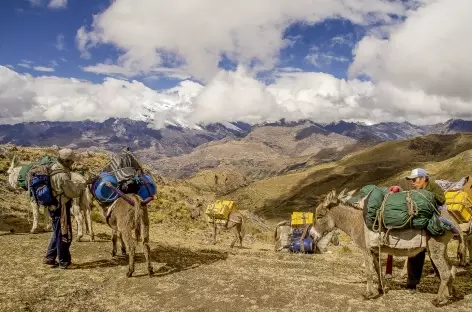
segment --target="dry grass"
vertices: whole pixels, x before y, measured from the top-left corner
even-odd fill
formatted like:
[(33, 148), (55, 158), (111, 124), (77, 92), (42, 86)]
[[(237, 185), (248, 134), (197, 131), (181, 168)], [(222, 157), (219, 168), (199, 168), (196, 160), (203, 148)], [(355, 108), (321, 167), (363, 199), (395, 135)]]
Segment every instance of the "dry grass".
[[(200, 219), (195, 220), (189, 217), (190, 209), (204, 207), (206, 202), (214, 200), (215, 194), (201, 192), (185, 181), (159, 179), (159, 198), (150, 207), (151, 227), (150, 231), (151, 255), (156, 273), (153, 278), (147, 278), (141, 247), (138, 247), (136, 277), (126, 279), (127, 263), (123, 258), (111, 259), (110, 229), (104, 224), (94, 223), (97, 242), (73, 242), (71, 252), (75, 269), (64, 271), (41, 264), (51, 233), (31, 235), (27, 234), (31, 225), (26, 218), (26, 198), (8, 190), (4, 172), (0, 176), (0, 245), (3, 251), (0, 255), (0, 296), (0, 311), (237, 311), (393, 311), (397, 312), (424, 311), (470, 311), (472, 300), (472, 269), (457, 274), (456, 285), (462, 299), (456, 299), (448, 306), (436, 310), (430, 303), (438, 287), (438, 279), (425, 277), (432, 269), (427, 259), (425, 275), (416, 294), (412, 294), (402, 288), (404, 281), (396, 275), (389, 283), (391, 290), (385, 297), (372, 301), (366, 301), (360, 296), (364, 290), (364, 279), (361, 254), (344, 233), (340, 233), (340, 246), (329, 248), (332, 253), (320, 255), (297, 255), (272, 252), (271, 231), (263, 231), (249, 223), (246, 228), (247, 236), (243, 242), (244, 249), (227, 249), (232, 235), (224, 231), (218, 237), (218, 246), (211, 246), (206, 243), (208, 231)], [(83, 160), (91, 168), (98, 168), (104, 156), (94, 155)], [(394, 274), (399, 273), (403, 263), (396, 258)], [(1, 169), (10, 159), (0, 159)], [(101, 221), (102, 216), (95, 213), (94, 221)], [(447, 170), (449, 165), (445, 164), (437, 170)], [(326, 165), (319, 173), (333, 168)], [(28, 153), (28, 149), (20, 149), (17, 153)]]
[(311, 211), (328, 191), (332, 189), (340, 190), (344, 188), (357, 189), (367, 184), (388, 185), (399, 184), (407, 188), (404, 178), (408, 171), (416, 167), (424, 167), (432, 173), (433, 177), (449, 180), (456, 180), (472, 172), (472, 167), (470, 159), (470, 151), (472, 147), (472, 134), (467, 134), (445, 136), (431, 135), (410, 140), (387, 142), (352, 154), (339, 161), (315, 166), (311, 168), (290, 174), (282, 175), (254, 182), (227, 195), (239, 202), (241, 207), (262, 213), (271, 218), (287, 218), (291, 211)]

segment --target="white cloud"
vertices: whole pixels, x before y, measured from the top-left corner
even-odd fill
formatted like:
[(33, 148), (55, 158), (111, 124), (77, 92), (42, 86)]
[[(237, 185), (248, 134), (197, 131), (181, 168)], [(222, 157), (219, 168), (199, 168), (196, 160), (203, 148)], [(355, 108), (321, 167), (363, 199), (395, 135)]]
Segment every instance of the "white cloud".
[(56, 43), (55, 45), (58, 50), (61, 51), (65, 49), (64, 40), (64, 36), (62, 33), (60, 34), (56, 37)]
[[(0, 123), (28, 120), (81, 120), (85, 119), (102, 120), (109, 117), (154, 118), (156, 126), (161, 127), (166, 121), (177, 123), (226, 121), (245, 121), (253, 123), (283, 118), (290, 120), (305, 118), (320, 122), (335, 121), (341, 119), (371, 122), (408, 120), (420, 124), (432, 123), (453, 118), (472, 118), (472, 59), (469, 55), (472, 48), (472, 41), (466, 39), (472, 34), (472, 24), (467, 13), (472, 11), (472, 2), (461, 0), (416, 1), (418, 9), (408, 12), (406, 21), (388, 21), (388, 26), (374, 27), (356, 46), (348, 80), (338, 79), (326, 73), (302, 72), (296, 68), (278, 68), (269, 72), (271, 84), (267, 85), (256, 79), (256, 73), (244, 66), (245, 60), (258, 59), (267, 65), (273, 63), (279, 48), (284, 44), (280, 39), (280, 30), (285, 27), (285, 16), (292, 16), (294, 21), (309, 17), (314, 22), (330, 13), (348, 15), (351, 20), (368, 24), (379, 19), (389, 20), (383, 13), (373, 19), (354, 4), (382, 5), (386, 13), (391, 6), (382, 2), (328, 1), (321, 11), (310, 13), (307, 5), (304, 13), (277, 0), (285, 15), (281, 17), (262, 0), (248, 12), (243, 1), (226, 3), (203, 1), (179, 9), (171, 2), (167, 11), (156, 13), (154, 3), (163, 5), (164, 1), (149, 2), (146, 8), (137, 8), (125, 0), (118, 0), (107, 10), (96, 18), (92, 30), (81, 29), (76, 38), (84, 54), (96, 44), (109, 43), (119, 46), (124, 52), (117, 62), (109, 61), (84, 68), (85, 71), (110, 75), (118, 73), (122, 76), (142, 75), (150, 79), (172, 76), (183, 79), (189, 73), (206, 79), (204, 86), (189, 80), (184, 81), (174, 88), (157, 92), (136, 81), (107, 78), (101, 84), (56, 77), (35, 77), (19, 74), (5, 67), (0, 67)], [(216, 61), (222, 50), (241, 64), (235, 72), (219, 70)], [(182, 58), (174, 58), (165, 53), (156, 54), (156, 48), (178, 52)], [(315, 61), (335, 61), (336, 54), (315, 57)], [(368, 75), (372, 81), (362, 81), (354, 78), (359, 74)], [(31, 67), (33, 62), (22, 60), (18, 66)], [(213, 18), (197, 17), (207, 11), (212, 13)], [(168, 68), (168, 63), (177, 64), (177, 68)], [(174, 20), (180, 12), (179, 24)], [(266, 16), (258, 11), (269, 10)], [(352, 9), (344, 12), (345, 7)]]
[(216, 122), (221, 121), (223, 115), (225, 121), (246, 121), (251, 123), (255, 123), (274, 118), (274, 114), (281, 118), (279, 110), (274, 98), (266, 89), (265, 85), (259, 81), (249, 76), (241, 66), (234, 72), (221, 70), (214, 78), (198, 95), (194, 100), (194, 111), (190, 117), (194, 123), (203, 122)]
[[(86, 66), (82, 68), (84, 71), (98, 74), (123, 76), (126, 77), (131, 77), (140, 75), (144, 75), (144, 72), (132, 71), (128, 68), (119, 66), (114, 64), (109, 64), (104, 63), (91, 66)], [(184, 80), (190, 78), (190, 76), (180, 69), (176, 68), (171, 68), (155, 67), (148, 70), (146, 74), (148, 78), (161, 77), (163, 76), (171, 78)]]
[(16, 65), (22, 67), (27, 68), (31, 68), (30, 64), (22, 62), (23, 63), (19, 63)]
[(343, 18), (358, 24), (387, 23), (391, 21), (389, 14), (403, 15), (406, 9), (401, 3), (377, 0), (333, 0), (259, 0), (255, 2), (247, 0), (233, 1), (210, 0), (188, 1), (182, 6), (178, 1), (166, 0), (142, 0), (138, 6), (134, 0), (116, 0), (105, 11), (95, 16), (91, 27), (81, 27), (77, 33), (76, 40), (83, 57), (89, 58), (91, 49), (100, 44), (111, 44), (123, 50), (124, 54), (117, 60), (115, 70), (119, 73), (126, 72), (130, 75), (144, 73), (163, 65), (163, 55), (178, 55), (182, 62), (179, 66), (194, 77), (208, 82), (218, 71), (218, 63), (223, 53), (236, 62), (245, 65), (258, 60), (260, 70), (271, 69), (276, 63), (280, 49), (291, 42), (282, 39), (283, 30), (296, 20), (311, 24), (323, 21), (328, 18)]
[(34, 6), (40, 6), (41, 4), (41, 0), (28, 0), (31, 5)]
[(349, 62), (349, 60), (347, 57), (336, 55), (335, 54), (331, 52), (323, 53), (319, 52), (315, 52), (310, 54), (305, 57), (305, 60), (309, 63), (319, 68), (323, 67), (324, 65), (328, 65), (334, 62)]
[(330, 39), (331, 43), (330, 46), (333, 47), (337, 45), (341, 46), (343, 45), (352, 46), (353, 44), (354, 37), (352, 33), (344, 35), (339, 35), (334, 37)]
[(53, 67), (58, 67), (59, 65), (57, 61), (53, 60), (51, 62), (50, 60), (50, 65)]
[(62, 9), (67, 8), (68, 0), (28, 0), (29, 3), (33, 6), (39, 7), (48, 3), (47, 7), (51, 9)]
[(275, 82), (267, 86), (256, 79), (241, 66), (235, 72), (221, 70), (211, 82), (204, 86), (188, 80), (182, 82), (176, 87), (158, 92), (147, 87), (142, 82), (107, 78), (99, 85), (90, 82), (51, 76), (35, 77), (19, 74), (5, 67), (0, 68), (0, 123), (34, 120), (81, 120), (88, 119), (100, 121), (110, 117), (126, 117), (134, 119), (153, 118), (155, 126), (162, 127), (166, 121), (179, 124), (207, 123), (221, 121), (244, 121), (252, 123), (277, 120), (284, 117), (288, 120), (309, 119), (319, 122), (328, 122), (340, 120), (359, 120), (370, 122), (407, 120), (421, 124), (433, 123), (451, 118), (472, 118), (470, 106), (472, 102), (448, 97), (431, 95), (419, 90), (406, 90), (389, 83), (364, 82), (357, 80), (340, 80), (328, 74), (291, 71), (279, 72)]
[(182, 113), (188, 114), (186, 106), (190, 97), (199, 89), (200, 85), (190, 81), (181, 83), (178, 87), (158, 93), (139, 82), (135, 81), (131, 82), (107, 77), (102, 84), (97, 84), (72, 78), (63, 78), (51, 76), (34, 77), (28, 74), (23, 75), (11, 70), (6, 67), (0, 66), (0, 123), (7, 123), (42, 120), (69, 121), (78, 121), (88, 119), (102, 121), (109, 117), (115, 117), (122, 118), (127, 117), (135, 119), (142, 118), (143, 113), (149, 115), (165, 113), (169, 120), (177, 120)]
[(33, 70), (44, 72), (53, 72), (55, 71), (54, 68), (50, 67), (40, 66), (36, 66), (32, 68), (35, 69)]
[(373, 35), (366, 36), (359, 42), (355, 51), (355, 59), (350, 68), (350, 77), (360, 74), (367, 75), (376, 82), (389, 83), (400, 89), (410, 92), (421, 92), (439, 98), (449, 98), (453, 101), (471, 102), (472, 98), (472, 59), (470, 55), (472, 48), (472, 41), (467, 39), (472, 35), (472, 22), (469, 17), (472, 10), (472, 1), (466, 0), (437, 0), (426, 2), (416, 11), (411, 12), (404, 23), (388, 30), (388, 39), (383, 39)]
[(53, 9), (66, 8), (68, 0), (50, 0), (48, 7)]

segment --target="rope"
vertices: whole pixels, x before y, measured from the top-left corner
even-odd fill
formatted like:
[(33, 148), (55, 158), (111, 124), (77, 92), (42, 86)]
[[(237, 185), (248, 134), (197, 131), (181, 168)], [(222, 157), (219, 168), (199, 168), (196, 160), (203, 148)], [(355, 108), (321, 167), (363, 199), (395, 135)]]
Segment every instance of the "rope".
[[(391, 230), (404, 228), (408, 223), (411, 226), (412, 219), (418, 214), (418, 207), (416, 203), (412, 200), (411, 195), (411, 191), (406, 191), (406, 200), (408, 208), (408, 212), (409, 216), (407, 220), (403, 224), (399, 226), (386, 226), (385, 221), (384, 215), (385, 211), (385, 205), (387, 201), (391, 194), (389, 193), (386, 194), (382, 202), (381, 207), (377, 210), (376, 215), (372, 228), (373, 231), (377, 231), (379, 235), (378, 246), (378, 265), (381, 276), (382, 273), (381, 256), (381, 247), (385, 244), (389, 234)], [(380, 278), (380, 282), (382, 290), (385, 294), (385, 286), (383, 282), (383, 278)], [(384, 236), (382, 240), (382, 235), (383, 227), (387, 230)], [(426, 198), (424, 195), (419, 192), (417, 193), (421, 195)]]

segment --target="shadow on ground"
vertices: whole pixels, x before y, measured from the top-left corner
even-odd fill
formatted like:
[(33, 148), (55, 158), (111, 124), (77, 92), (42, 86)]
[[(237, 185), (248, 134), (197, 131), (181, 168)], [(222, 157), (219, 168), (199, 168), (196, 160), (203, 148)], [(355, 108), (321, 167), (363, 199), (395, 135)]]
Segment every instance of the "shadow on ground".
[[(222, 252), (214, 250), (192, 250), (187, 248), (170, 246), (164, 246), (158, 245), (158, 247), (151, 250), (151, 258), (155, 271), (154, 276), (163, 276), (199, 267), (201, 265), (208, 265), (219, 261), (226, 260), (228, 256), (228, 252)], [(128, 262), (127, 257), (122, 256), (111, 259), (103, 259), (77, 264), (75, 269), (81, 270), (112, 267), (121, 266), (127, 266)], [(135, 257), (135, 263), (145, 263), (145, 258), (142, 252), (138, 252)], [(142, 275), (134, 275), (136, 278)]]
[(0, 235), (21, 234), (28, 234), (31, 228), (31, 224), (24, 218), (22, 218), (17, 216), (6, 214), (0, 214), (0, 231)]
[[(472, 267), (468, 266), (465, 271), (457, 272), (454, 282), (454, 286), (456, 290), (455, 297), (451, 298), (450, 303), (457, 302), (463, 300), (465, 296), (472, 294), (472, 283), (470, 282), (472, 279)], [(421, 280), (421, 281), (416, 290), (421, 293), (435, 294), (439, 291), (440, 279), (435, 274), (434, 270), (430, 262), (426, 260)], [(388, 286), (390, 290), (406, 290), (406, 280), (392, 279), (387, 282)], [(396, 263), (394, 262), (394, 268), (401, 269), (403, 265), (403, 261)]]

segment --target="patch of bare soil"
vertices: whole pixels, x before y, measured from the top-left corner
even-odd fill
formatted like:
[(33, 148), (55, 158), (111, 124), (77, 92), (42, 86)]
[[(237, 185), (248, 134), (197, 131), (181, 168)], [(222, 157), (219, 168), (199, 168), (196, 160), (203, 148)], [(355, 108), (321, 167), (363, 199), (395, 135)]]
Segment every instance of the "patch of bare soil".
[[(402, 288), (404, 281), (397, 276), (389, 282), (391, 291), (383, 297), (372, 301), (365, 301), (361, 295), (365, 287), (361, 253), (351, 242), (342, 241), (340, 246), (328, 248), (333, 252), (321, 255), (303, 255), (275, 253), (268, 244), (247, 241), (244, 249), (228, 249), (230, 235), (222, 234), (218, 246), (206, 245), (198, 232), (181, 232), (155, 227), (151, 233), (152, 260), (156, 274), (150, 278), (146, 275), (145, 261), (139, 245), (135, 276), (126, 279), (127, 263), (124, 258), (111, 259), (110, 231), (106, 226), (96, 225), (95, 230), (98, 238), (96, 242), (73, 242), (71, 249), (75, 269), (63, 270), (43, 265), (42, 261), (51, 233), (32, 234), (3, 232), (0, 236), (0, 311), (201, 311), (393, 311), (397, 312), (408, 311), (472, 311), (472, 267), (456, 276), (457, 289), (462, 298), (456, 299), (449, 305), (441, 308), (434, 308), (430, 302), (439, 287), (439, 278), (426, 276), (433, 271), (428, 260), (418, 293), (412, 293)], [(400, 274), (402, 263), (399, 258), (395, 263), (394, 274)]]

